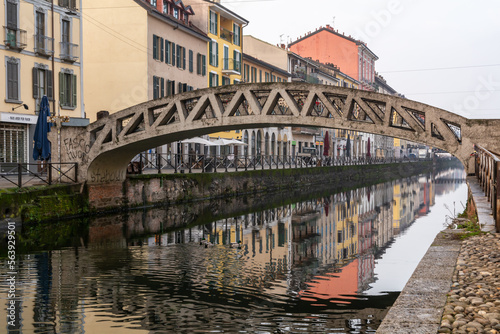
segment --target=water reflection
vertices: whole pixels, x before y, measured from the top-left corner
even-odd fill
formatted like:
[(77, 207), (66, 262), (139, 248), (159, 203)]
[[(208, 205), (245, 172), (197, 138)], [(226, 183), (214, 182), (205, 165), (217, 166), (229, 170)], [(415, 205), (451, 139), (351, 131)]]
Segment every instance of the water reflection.
[[(158, 209), (128, 214), (124, 217), (102, 217), (91, 221), (86, 230), (77, 229), (79, 237), (72, 236), (72, 247), (19, 255), (16, 298), (20, 301), (16, 316), (21, 320), (23, 333), (185, 333), (197, 332), (258, 333), (293, 332), (374, 333), (407, 279), (381, 290), (377, 286), (383, 276), (398, 268), (393, 267), (379, 273), (377, 262), (383, 263), (386, 252), (397, 245), (400, 234), (423, 243), (421, 234), (412, 234), (410, 226), (420, 224), (419, 217), (430, 216), (430, 209), (439, 198), (465, 202), (466, 190), (464, 170), (449, 169), (440, 172), (327, 195), (317, 198), (246, 213), (240, 213), (197, 225), (203, 215), (188, 207)], [(2, 260), (0, 271), (2, 278), (1, 295), (3, 310), (7, 310), (7, 262)], [(18, 240), (25, 240), (36, 233), (36, 227), (24, 228)], [(432, 218), (437, 229), (443, 229), (444, 217)], [(411, 251), (405, 258), (416, 263), (420, 260)], [(6, 317), (0, 317), (0, 328), (7, 328)], [(425, 238), (433, 241), (435, 234)], [(38, 249), (47, 249), (41, 243)]]

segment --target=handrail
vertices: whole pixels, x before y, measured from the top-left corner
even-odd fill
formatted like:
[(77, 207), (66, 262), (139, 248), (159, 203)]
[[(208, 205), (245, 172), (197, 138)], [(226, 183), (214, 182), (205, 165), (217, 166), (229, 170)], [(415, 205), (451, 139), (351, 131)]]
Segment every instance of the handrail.
[(499, 189), (500, 181), (500, 158), (494, 153), (478, 145), (475, 145), (475, 174), (478, 180), (478, 182), (488, 199), (492, 210), (497, 232), (500, 232), (500, 193)]
[[(33, 184), (33, 180), (49, 185), (56, 183), (78, 183), (78, 163), (53, 163), (49, 162), (44, 164), (34, 163), (0, 163), (0, 170), (4, 170), (4, 172), (0, 172), (0, 178), (12, 184), (16, 187), (21, 188), (25, 186)], [(31, 167), (35, 167), (37, 169), (35, 172)]]
[(127, 172), (130, 174), (139, 174), (146, 170), (156, 170), (158, 174), (163, 172), (173, 171), (175, 173), (181, 173), (197, 171), (204, 173), (209, 172), (231, 172), (243, 170), (285, 169), (315, 167), (336, 166), (359, 165), (394, 163), (404, 163), (413, 161), (426, 160), (417, 158), (397, 158), (391, 157), (387, 158), (375, 157), (334, 158), (328, 157), (319, 158), (314, 156), (297, 156), (259, 155), (255, 156), (243, 155), (211, 155), (207, 156), (199, 154), (140, 153), (129, 165)]

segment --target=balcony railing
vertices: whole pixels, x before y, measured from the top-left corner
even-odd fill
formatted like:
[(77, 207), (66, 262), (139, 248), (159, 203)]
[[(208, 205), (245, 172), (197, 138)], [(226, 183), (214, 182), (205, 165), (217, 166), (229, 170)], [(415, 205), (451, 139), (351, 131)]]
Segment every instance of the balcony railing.
[(234, 33), (233, 32), (222, 27), (221, 26), (220, 33), (221, 38), (231, 43), (233, 43), (233, 37)]
[(224, 58), (223, 61), (223, 73), (226, 74), (240, 74), (241, 72), (241, 62), (232, 58)]
[(68, 8), (72, 10), (76, 10), (77, 9), (76, 4), (76, 0), (59, 0), (58, 2), (59, 6)]
[(4, 26), (5, 31), (5, 35), (4, 44), (8, 47), (12, 49), (20, 50), (24, 49), (27, 45), (27, 32), (24, 30), (16, 28), (6, 27)]
[(60, 54), (60, 58), (66, 61), (74, 62), (75, 61), (79, 58), (79, 49), (77, 44), (75, 44), (68, 42), (60, 42), (61, 52)]
[(52, 56), (54, 53), (54, 39), (50, 37), (38, 34), (37, 34), (33, 37), (35, 37), (35, 52), (39, 55), (48, 56)]

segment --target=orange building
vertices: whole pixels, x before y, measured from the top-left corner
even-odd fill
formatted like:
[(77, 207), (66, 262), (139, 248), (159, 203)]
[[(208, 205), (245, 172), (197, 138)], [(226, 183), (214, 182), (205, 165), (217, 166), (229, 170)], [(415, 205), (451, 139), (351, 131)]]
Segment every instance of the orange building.
[(379, 59), (364, 43), (349, 36), (340, 33), (328, 25), (325, 27), (321, 27), (314, 32), (310, 33), (305, 36), (298, 39), (289, 45), (291, 51), (303, 57), (312, 59), (325, 64), (335, 64), (344, 73), (360, 82), (360, 89), (375, 91), (375, 61)]

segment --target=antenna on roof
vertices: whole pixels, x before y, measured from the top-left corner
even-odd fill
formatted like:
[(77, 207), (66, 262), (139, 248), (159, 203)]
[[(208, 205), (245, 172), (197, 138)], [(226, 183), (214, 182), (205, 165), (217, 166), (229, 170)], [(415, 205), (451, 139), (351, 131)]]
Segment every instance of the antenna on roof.
[(334, 16), (332, 20), (332, 26), (331, 24), (333, 30), (334, 27), (335, 21), (335, 19), (336, 17)]
[(280, 45), (283, 44), (282, 40), (282, 36), (284, 36), (284, 34), (281, 34), (280, 37)]

